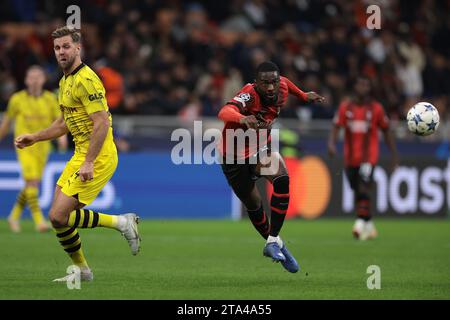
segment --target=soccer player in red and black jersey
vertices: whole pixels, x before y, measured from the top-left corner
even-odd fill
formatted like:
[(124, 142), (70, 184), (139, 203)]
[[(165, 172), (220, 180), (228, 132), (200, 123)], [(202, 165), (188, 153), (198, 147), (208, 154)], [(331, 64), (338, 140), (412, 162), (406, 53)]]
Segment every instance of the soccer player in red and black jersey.
[[(279, 236), (285, 217), (289, 202), (289, 176), (283, 159), (276, 150), (271, 150), (271, 144), (270, 131), (273, 121), (277, 118), (281, 108), (285, 107), (289, 93), (293, 95), (303, 102), (322, 102), (324, 98), (314, 92), (305, 93), (296, 86), (287, 78), (280, 76), (279, 68), (274, 63), (267, 61), (258, 66), (256, 72), (256, 81), (243, 87), (240, 92), (221, 109), (218, 116), (225, 124), (223, 131), (222, 140), (219, 147), (223, 157), (222, 169), (230, 186), (246, 208), (250, 219), (256, 229), (267, 242), (262, 253), (277, 262), (281, 262), (284, 268), (293, 274), (299, 270), (298, 263), (287, 249), (285, 244)], [(262, 176), (273, 184), (273, 193), (271, 199), (271, 207), (270, 222), (263, 209), (261, 197), (254, 182)], [(251, 129), (258, 133), (258, 141), (247, 141), (241, 149), (230, 140), (227, 132), (247, 134)], [(266, 130), (267, 136), (259, 135), (261, 130)], [(234, 147), (229, 148), (230, 144)]]
[(330, 133), (328, 145), (328, 153), (332, 158), (336, 153), (336, 141), (340, 128), (345, 128), (344, 145), (344, 159), (345, 171), (351, 187), (355, 193), (355, 205), (357, 218), (352, 231), (355, 238), (364, 240), (376, 237), (377, 232), (371, 219), (372, 217), (370, 206), (370, 193), (373, 182), (374, 167), (378, 161), (379, 149), (379, 129), (383, 132), (385, 141), (392, 154), (392, 168), (396, 167), (398, 163), (398, 157), (395, 143), (389, 129), (389, 122), (382, 105), (371, 97), (371, 87), (370, 80), (364, 77), (357, 77), (354, 86), (354, 97), (341, 103), (333, 121), (334, 125)]

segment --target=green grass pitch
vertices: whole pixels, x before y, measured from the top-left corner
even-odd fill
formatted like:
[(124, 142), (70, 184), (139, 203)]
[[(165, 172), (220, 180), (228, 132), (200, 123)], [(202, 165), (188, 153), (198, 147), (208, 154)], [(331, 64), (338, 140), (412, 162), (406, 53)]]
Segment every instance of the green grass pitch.
[[(80, 230), (83, 248), (95, 276), (94, 281), (89, 283), (81, 282), (81, 290), (69, 290), (64, 283), (52, 283), (52, 279), (63, 276), (70, 261), (58, 243), (53, 233), (36, 234), (30, 221), (24, 222), (22, 234), (11, 234), (5, 220), (0, 220), (0, 299), (231, 299), (450, 299), (450, 220), (377, 220), (376, 225), (380, 235), (376, 240), (364, 242), (355, 241), (351, 235), (352, 220), (323, 219), (314, 221), (294, 220), (286, 221), (282, 233), (290, 250), (297, 258), (302, 268), (299, 273), (291, 274), (285, 271), (280, 264), (273, 263), (261, 255), (264, 243), (248, 221), (141, 221), (140, 230), (143, 241), (139, 256), (132, 256), (126, 242), (118, 232), (102, 228)], [(366, 272), (369, 265), (378, 265), (381, 270), (381, 289), (368, 290), (366, 283), (369, 276)]]

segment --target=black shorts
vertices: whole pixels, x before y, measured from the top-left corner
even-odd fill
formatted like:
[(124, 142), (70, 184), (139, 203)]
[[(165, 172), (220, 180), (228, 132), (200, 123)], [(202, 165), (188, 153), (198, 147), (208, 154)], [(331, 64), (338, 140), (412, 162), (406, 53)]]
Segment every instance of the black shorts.
[(264, 153), (270, 156), (271, 152), (270, 146), (265, 145), (256, 152), (256, 153), (242, 161), (244, 163), (236, 163), (239, 161), (236, 159), (229, 159), (232, 163), (228, 165), (226, 157), (223, 157), (221, 166), (228, 183), (232, 188), (236, 195), (240, 198), (243, 196), (247, 196), (253, 189), (257, 180), (261, 177), (256, 171), (257, 164), (260, 162), (260, 158)]
[(358, 192), (358, 187), (362, 184), (368, 186), (370, 186), (373, 182), (374, 166), (369, 164), (362, 164), (364, 165), (353, 167), (346, 167), (345, 171), (351, 187), (354, 191)]
[(256, 172), (256, 164), (228, 164), (224, 163), (221, 164), (222, 170), (226, 178), (228, 183), (232, 188), (236, 195), (239, 197), (242, 195), (247, 195), (254, 189), (255, 183), (260, 177)]

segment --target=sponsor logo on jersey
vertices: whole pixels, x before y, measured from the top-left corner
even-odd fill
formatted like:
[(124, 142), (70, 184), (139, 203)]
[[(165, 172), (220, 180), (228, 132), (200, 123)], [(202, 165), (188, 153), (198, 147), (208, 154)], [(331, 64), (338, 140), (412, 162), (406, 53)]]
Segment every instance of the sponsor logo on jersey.
[(353, 120), (348, 122), (348, 126), (349, 126), (351, 132), (356, 133), (364, 133), (368, 132), (369, 127), (369, 123), (367, 121), (363, 120)]
[(75, 113), (77, 112), (77, 108), (73, 107), (68, 107), (61, 104), (59, 105), (61, 106), (59, 106), (62, 113), (68, 113), (70, 114)]
[(243, 93), (239, 95), (235, 97), (234, 96), (234, 101), (235, 100), (239, 102), (245, 107), (247, 102), (251, 100), (251, 95), (248, 93)]
[(92, 101), (100, 99), (103, 99), (104, 97), (103, 93), (101, 92), (99, 93), (92, 94), (88, 96), (89, 100)]

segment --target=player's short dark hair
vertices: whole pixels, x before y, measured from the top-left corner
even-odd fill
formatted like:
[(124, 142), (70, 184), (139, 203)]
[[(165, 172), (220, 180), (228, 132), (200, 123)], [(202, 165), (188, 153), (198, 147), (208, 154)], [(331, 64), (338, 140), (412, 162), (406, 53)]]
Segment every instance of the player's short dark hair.
[(28, 73), (30, 71), (34, 70), (38, 70), (45, 74), (46, 73), (44, 68), (42, 66), (35, 64), (36, 65), (32, 65), (27, 68), (26, 72)]
[(361, 75), (357, 75), (355, 79), (355, 82), (361, 80), (365, 80), (370, 82), (371, 80), (367, 75), (359, 74)]
[(356, 84), (357, 84), (359, 80), (365, 80), (370, 82), (370, 79), (365, 75), (361, 75), (362, 74), (358, 75), (355, 76), (351, 77), (350, 76), (347, 80), (346, 78), (346, 86), (348, 86), (350, 88), (354, 88)]
[(277, 65), (274, 63), (270, 61), (266, 61), (260, 64), (259, 64), (256, 70), (256, 75), (257, 75), (262, 72), (278, 72), (279, 75), (280, 71)]
[(70, 35), (74, 43), (78, 43), (81, 42), (81, 33), (79, 29), (72, 28), (65, 26), (63, 27), (57, 28), (57, 29), (53, 31), (51, 35), (53, 39), (55, 39), (60, 38), (65, 36)]

